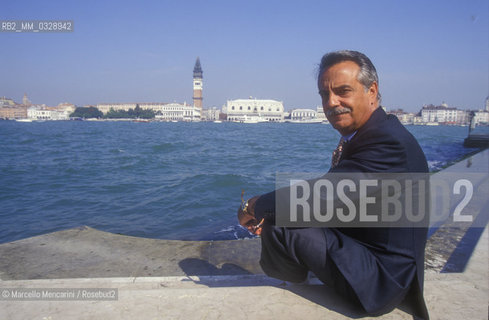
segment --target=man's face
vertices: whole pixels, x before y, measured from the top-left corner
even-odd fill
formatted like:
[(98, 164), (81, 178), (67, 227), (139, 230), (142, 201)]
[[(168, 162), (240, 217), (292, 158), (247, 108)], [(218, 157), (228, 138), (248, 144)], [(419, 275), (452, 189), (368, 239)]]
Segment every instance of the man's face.
[(352, 133), (361, 127), (370, 117), (373, 112), (378, 106), (377, 95), (378, 89), (375, 81), (367, 91), (357, 79), (357, 76), (361, 68), (355, 63), (351, 61), (344, 61), (333, 65), (324, 71), (319, 80), (319, 93), (321, 97), (323, 109), (327, 118), (334, 128), (344, 135)]

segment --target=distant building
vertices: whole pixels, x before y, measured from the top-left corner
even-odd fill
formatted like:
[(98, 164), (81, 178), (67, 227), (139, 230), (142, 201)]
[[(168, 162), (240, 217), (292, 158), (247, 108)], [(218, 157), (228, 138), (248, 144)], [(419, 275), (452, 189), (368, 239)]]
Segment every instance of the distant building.
[(290, 116), (290, 120), (293, 122), (308, 122), (315, 121), (319, 122), (321, 121), (317, 119), (317, 111), (312, 109), (298, 108), (300, 109), (295, 109), (291, 111)]
[(485, 105), (484, 110), (482, 110), (472, 111), (473, 115), (473, 125), (489, 125), (489, 96), (488, 96), (485, 101)]
[[(168, 104), (164, 104), (160, 106), (156, 113), (155, 119), (162, 121), (184, 121), (188, 122), (195, 121), (200, 121), (201, 117), (201, 109), (194, 106), (187, 105), (186, 103), (182, 104), (176, 103), (170, 103)], [(143, 108), (144, 104), (141, 104), (141, 108)]]
[[(138, 103), (102, 103), (96, 105), (96, 108), (100, 111), (105, 114), (107, 114), (111, 109), (115, 111), (127, 111), (130, 109), (135, 109)], [(140, 108), (142, 108), (141, 106), (140, 104)]]
[(207, 121), (213, 121), (220, 120), (221, 118), (221, 110), (215, 107), (211, 107), (213, 108), (203, 110), (202, 119), (202, 120)]
[(22, 102), (24, 106), (31, 106), (32, 104), (30, 100), (28, 98), (26, 92), (23, 97)]
[(69, 120), (70, 118), (70, 113), (68, 113), (61, 111), (56, 110), (53, 108), (37, 106), (32, 106), (27, 109), (27, 118), (33, 120)]
[(461, 125), (467, 123), (467, 111), (463, 110), (459, 110), (453, 107), (449, 107), (445, 104), (438, 106), (430, 105), (424, 106), (421, 111), (421, 115), (423, 123), (429, 123), (450, 124)]
[(199, 58), (197, 58), (193, 72), (193, 105), (187, 105), (186, 101), (184, 104), (175, 102), (171, 103), (155, 102), (112, 103), (101, 103), (96, 105), (96, 108), (104, 114), (107, 114), (110, 110), (119, 111), (129, 111), (130, 108), (134, 110), (137, 106), (144, 110), (153, 110), (156, 114), (155, 119), (162, 121), (200, 121), (203, 113), (202, 106), (202, 100), (203, 74)]
[(307, 120), (314, 119), (317, 117), (317, 113), (316, 111), (311, 109), (307, 109), (299, 108), (300, 109), (295, 109), (291, 111), (291, 120)]
[(27, 109), (27, 115), (28, 119), (37, 120), (53, 120), (53, 118), (57, 118), (57, 111), (55, 115), (53, 110), (46, 109), (45, 107), (39, 106), (32, 106)]
[(317, 114), (317, 119), (321, 120), (322, 122), (329, 123), (324, 112), (324, 110), (322, 106), (317, 106), (316, 110)]
[(460, 125), (464, 125), (468, 124), (469, 118), (468, 120), (469, 116), (468, 111), (466, 110), (457, 109), (454, 123), (447, 123), (450, 124)]
[(489, 112), (484, 110), (474, 111), (474, 117), (473, 122), (474, 120), (474, 125), (489, 125)]
[(417, 115), (416, 114), (413, 118), (413, 124), (416, 125), (420, 125), (424, 124), (423, 122), (423, 118), (421, 116)]
[(284, 108), (282, 102), (274, 100), (258, 99), (250, 97), (249, 99), (244, 99), (228, 100), (222, 111), (227, 114), (228, 121), (241, 122), (282, 122), (284, 119)]
[(76, 107), (74, 104), (66, 102), (62, 103), (61, 103), (55, 108), (59, 111), (61, 111), (73, 113), (75, 111)]
[(201, 111), (200, 109), (185, 103), (154, 103), (139, 102), (135, 103), (107, 103), (99, 104), (96, 106), (98, 110), (105, 114), (107, 114), (111, 109), (115, 111), (127, 111), (130, 109), (135, 109), (138, 105), (141, 109), (154, 111), (156, 114), (155, 118), (162, 121), (200, 121), (201, 115)]
[(403, 109), (395, 109), (387, 112), (389, 114), (395, 115), (403, 125), (407, 125), (414, 124), (415, 113), (408, 113), (403, 111)]
[(0, 97), (0, 107), (12, 107), (16, 105), (18, 105), (12, 99), (4, 97)]
[(193, 72), (193, 105), (197, 108), (199, 108), (202, 112), (203, 106), (203, 97), (202, 93), (203, 89), (203, 73), (200, 62), (200, 59), (197, 57)]
[(16, 103), (13, 99), (5, 97), (0, 97), (0, 119), (23, 119), (27, 118), (27, 107), (30, 102), (28, 99), (26, 101), (26, 95), (24, 95), (23, 102), (28, 102), (28, 104), (20, 104)]
[(397, 116), (400, 122), (404, 125), (410, 125), (414, 123), (415, 114), (413, 113), (405, 113), (397, 115)]
[(36, 105), (32, 106), (27, 109), (27, 118), (33, 120), (69, 120), (71, 113), (73, 113), (75, 109), (75, 105), (68, 103), (62, 103), (55, 107), (48, 107), (44, 105)]
[(23, 106), (4, 106), (0, 107), (0, 118), (3, 119), (23, 119), (27, 118), (27, 107)]

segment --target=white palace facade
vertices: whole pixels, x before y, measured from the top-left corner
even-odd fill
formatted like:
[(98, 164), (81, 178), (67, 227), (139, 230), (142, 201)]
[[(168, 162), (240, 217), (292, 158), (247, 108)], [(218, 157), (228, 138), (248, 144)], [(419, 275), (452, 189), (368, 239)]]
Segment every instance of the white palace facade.
[(155, 117), (156, 120), (165, 121), (187, 121), (185, 122), (194, 121), (200, 121), (201, 117), (201, 108), (196, 106), (187, 105), (186, 103), (182, 104), (178, 103), (168, 103), (170, 104), (165, 104), (161, 106)]
[(312, 109), (308, 109), (300, 108), (299, 109), (295, 109), (291, 111), (291, 113), (290, 117), (292, 121), (307, 121), (316, 120), (317, 118), (317, 111)]
[(284, 108), (282, 102), (274, 100), (265, 100), (253, 98), (245, 99), (228, 100), (226, 104), (222, 109), (223, 113), (227, 114), (227, 120), (235, 122), (283, 122), (284, 118)]
[(75, 105), (68, 103), (62, 103), (55, 107), (50, 107), (43, 105), (31, 105), (27, 110), (27, 119), (34, 120), (70, 120), (70, 114), (74, 112), (76, 108)]

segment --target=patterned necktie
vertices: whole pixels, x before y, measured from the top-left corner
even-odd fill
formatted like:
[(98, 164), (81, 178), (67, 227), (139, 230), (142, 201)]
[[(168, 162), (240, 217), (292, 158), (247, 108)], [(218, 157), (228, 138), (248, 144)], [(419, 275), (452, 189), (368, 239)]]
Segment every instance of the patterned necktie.
[(333, 152), (332, 157), (331, 168), (334, 168), (339, 162), (344, 146), (347, 142), (347, 140), (342, 137), (339, 142), (336, 148)]

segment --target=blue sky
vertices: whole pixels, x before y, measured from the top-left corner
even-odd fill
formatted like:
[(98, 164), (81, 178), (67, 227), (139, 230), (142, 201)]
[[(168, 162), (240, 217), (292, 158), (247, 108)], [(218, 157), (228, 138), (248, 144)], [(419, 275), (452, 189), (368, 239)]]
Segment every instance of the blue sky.
[(315, 77), (316, 66), (323, 54), (331, 50), (350, 49), (361, 51), (369, 56), (378, 69), (383, 103), (388, 109), (400, 107), (408, 111), (417, 111), (425, 104), (447, 104), (457, 108), (482, 109), (489, 92), (489, 4), (488, 0), (474, 1), (447, 0), (433, 1), (338, 1), (254, 1), (188, 1), (8, 1), (0, 3), (0, 19), (74, 20), (74, 33), (0, 33), (0, 94), (20, 102), (25, 92), (33, 102), (55, 105), (61, 102), (70, 102), (80, 106), (105, 102), (192, 102), (192, 72), (195, 60), (199, 55), (204, 73), (204, 107), (221, 107), (229, 99), (253, 97), (283, 101), (286, 109), (301, 107), (313, 108), (320, 104)]

